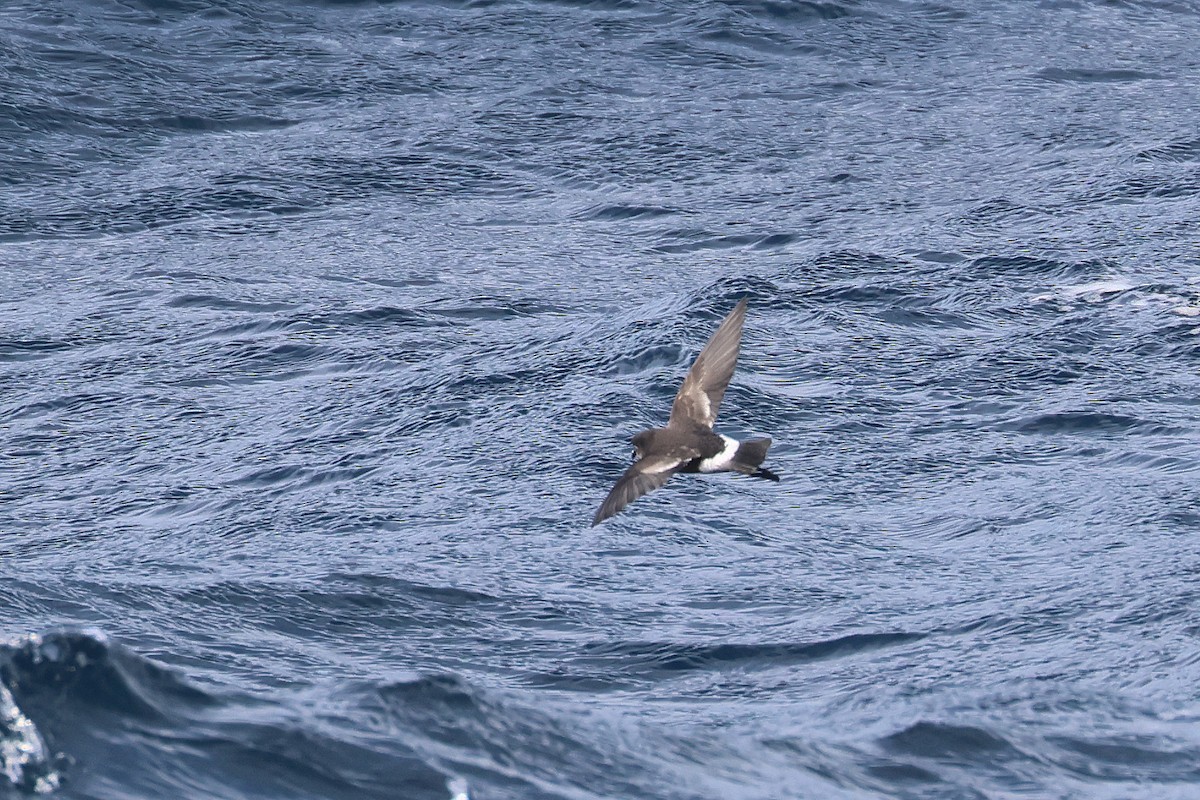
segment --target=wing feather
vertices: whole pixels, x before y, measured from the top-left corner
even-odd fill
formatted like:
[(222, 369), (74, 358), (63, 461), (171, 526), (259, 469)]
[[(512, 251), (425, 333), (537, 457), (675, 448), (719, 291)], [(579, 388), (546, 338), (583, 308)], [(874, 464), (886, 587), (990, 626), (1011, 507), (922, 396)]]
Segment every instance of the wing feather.
[(664, 485), (676, 471), (694, 456), (689, 456), (685, 458), (656, 456), (651, 456), (633, 463), (616, 483), (594, 516), (592, 526), (618, 513), (631, 503), (642, 496)]
[(673, 403), (668, 427), (696, 422), (710, 429), (714, 423), (726, 389), (732, 377), (738, 356), (747, 300), (743, 298), (725, 319), (696, 359), (688, 373)]

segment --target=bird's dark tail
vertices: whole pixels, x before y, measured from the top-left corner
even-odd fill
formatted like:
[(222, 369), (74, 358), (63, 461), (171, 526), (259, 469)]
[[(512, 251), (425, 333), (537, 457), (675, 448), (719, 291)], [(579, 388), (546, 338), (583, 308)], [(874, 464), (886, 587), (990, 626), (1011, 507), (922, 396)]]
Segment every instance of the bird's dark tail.
[(760, 466), (765, 459), (772, 441), (769, 437), (742, 442), (735, 453), (732, 466), (737, 471), (750, 476), (766, 479), (778, 482), (780, 478), (772, 472)]

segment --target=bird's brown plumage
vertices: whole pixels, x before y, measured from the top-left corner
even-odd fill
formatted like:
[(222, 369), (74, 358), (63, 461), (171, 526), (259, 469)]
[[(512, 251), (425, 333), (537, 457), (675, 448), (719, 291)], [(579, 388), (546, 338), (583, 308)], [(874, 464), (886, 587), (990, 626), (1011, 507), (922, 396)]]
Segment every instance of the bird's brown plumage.
[(740, 348), (740, 343), (747, 304), (747, 299), (742, 299), (721, 324), (708, 343), (697, 357), (683, 383), (673, 403), (668, 427), (698, 424), (706, 428), (712, 429), (726, 389), (733, 375)]
[(673, 403), (670, 417), (666, 428), (646, 430), (634, 439), (639, 458), (615, 484), (593, 518), (593, 526), (619, 512), (636, 499), (664, 485), (673, 474), (695, 459), (712, 457), (724, 447), (724, 440), (712, 430), (724, 394), (736, 366), (747, 303), (743, 298), (725, 319), (693, 363)]
[(678, 454), (668, 454), (660, 456), (650, 456), (639, 460), (628, 468), (612, 489), (596, 513), (592, 522), (593, 526), (623, 510), (627, 505), (647, 493), (663, 486), (680, 467), (695, 456), (682, 457)]

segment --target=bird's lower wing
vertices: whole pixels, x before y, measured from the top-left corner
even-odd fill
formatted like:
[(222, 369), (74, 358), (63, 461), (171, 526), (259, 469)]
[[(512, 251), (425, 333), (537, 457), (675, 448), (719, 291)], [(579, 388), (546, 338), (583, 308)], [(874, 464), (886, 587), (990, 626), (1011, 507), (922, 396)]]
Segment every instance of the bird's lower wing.
[(667, 458), (641, 459), (631, 466), (616, 483), (596, 513), (592, 522), (593, 526), (618, 513), (635, 500), (648, 493), (664, 485), (676, 471), (691, 458)]

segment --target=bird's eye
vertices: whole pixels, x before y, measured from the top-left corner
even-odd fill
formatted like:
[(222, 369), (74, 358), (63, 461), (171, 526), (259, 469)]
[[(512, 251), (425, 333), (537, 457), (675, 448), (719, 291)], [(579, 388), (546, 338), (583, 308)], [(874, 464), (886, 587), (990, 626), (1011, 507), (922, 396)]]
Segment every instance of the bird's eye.
[(639, 458), (639, 454), (636, 448), (632, 451), (631, 458), (634, 462), (635, 461)]

